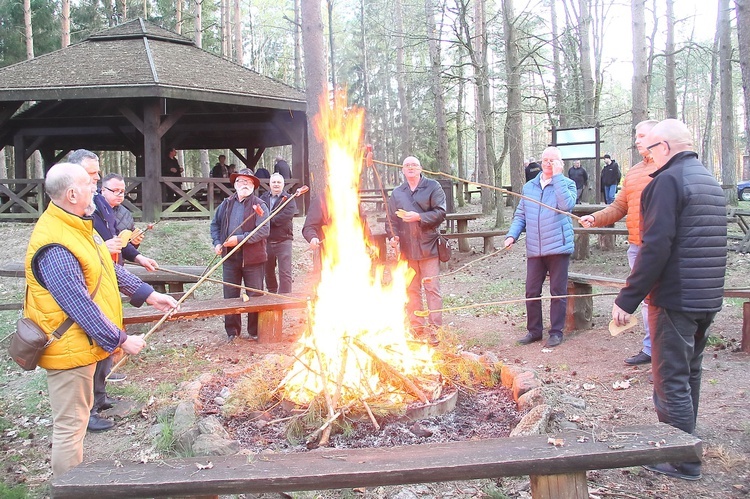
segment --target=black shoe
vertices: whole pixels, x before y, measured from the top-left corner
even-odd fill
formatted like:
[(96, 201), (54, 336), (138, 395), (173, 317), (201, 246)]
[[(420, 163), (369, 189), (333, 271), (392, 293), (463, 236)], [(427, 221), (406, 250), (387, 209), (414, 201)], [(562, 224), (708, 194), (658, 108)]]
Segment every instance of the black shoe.
[(559, 334), (552, 334), (548, 339), (545, 344), (545, 347), (550, 348), (556, 347), (557, 346), (561, 344), (563, 340), (563, 336)]
[(124, 381), (127, 377), (126, 375), (121, 373), (114, 372), (109, 374), (107, 378), (107, 382), (119, 382)]
[(650, 471), (668, 476), (685, 480), (694, 481), (701, 479), (702, 477), (699, 463), (679, 463), (674, 465), (669, 463), (659, 463), (661, 464), (649, 465), (643, 465), (644, 468)]
[(624, 362), (629, 365), (635, 365), (646, 364), (651, 362), (651, 356), (641, 351), (639, 353), (631, 357), (625, 359)]
[(542, 336), (535, 336), (531, 333), (529, 332), (523, 337), (518, 340), (517, 339), (517, 343), (521, 345), (525, 345), (542, 340)]
[(87, 430), (93, 432), (99, 432), (106, 431), (112, 428), (115, 424), (110, 420), (106, 419), (94, 414), (95, 415), (90, 415), (89, 421), (87, 426)]

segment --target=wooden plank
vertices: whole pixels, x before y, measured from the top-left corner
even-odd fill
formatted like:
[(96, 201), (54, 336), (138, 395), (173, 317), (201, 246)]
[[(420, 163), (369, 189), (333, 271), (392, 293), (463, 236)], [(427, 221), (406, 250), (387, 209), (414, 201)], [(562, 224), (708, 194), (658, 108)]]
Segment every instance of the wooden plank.
[[(593, 469), (617, 468), (664, 462), (697, 461), (702, 454), (701, 441), (695, 437), (663, 423), (649, 426), (617, 429), (601, 435), (606, 439), (591, 438), (580, 443), (576, 438), (581, 432), (559, 434), (565, 444), (559, 447), (548, 444), (546, 435), (367, 449), (327, 449), (308, 452), (204, 457), (154, 461), (146, 464), (123, 461), (100, 461), (82, 464), (51, 481), (52, 498), (106, 497), (111, 498), (275, 492), (370, 487), (430, 482), (495, 478), (507, 476), (568, 474)], [(204, 469), (197, 467), (211, 461), (213, 467)], [(664, 440), (658, 447), (652, 444)]]
[[(289, 295), (289, 299), (275, 296), (263, 295), (265, 296), (252, 297), (246, 302), (239, 298), (230, 299), (192, 300), (183, 302), (179, 311), (173, 313), (168, 320), (173, 321), (234, 314), (257, 312), (263, 312), (269, 310), (280, 310), (306, 308), (306, 300), (300, 296)], [(127, 308), (123, 310), (124, 318), (124, 325), (159, 321), (164, 313), (150, 306), (138, 308)]]
[(258, 343), (277, 343), (282, 341), (283, 317), (283, 310), (266, 310), (258, 313)]
[(592, 228), (578, 227), (574, 227), (573, 230), (574, 234), (603, 235), (616, 235), (627, 236), (629, 231), (625, 228), (609, 227), (596, 227)]
[(453, 233), (449, 233), (443, 234), (446, 238), (451, 239), (462, 239), (478, 237), (484, 238), (487, 237), (494, 237), (498, 236), (507, 235), (508, 230), (498, 230), (496, 231), (488, 231)]
[(625, 286), (626, 280), (619, 278), (613, 278), (602, 276), (597, 276), (572, 272), (568, 274), (568, 280), (584, 284), (589, 284), (610, 287), (621, 288)]

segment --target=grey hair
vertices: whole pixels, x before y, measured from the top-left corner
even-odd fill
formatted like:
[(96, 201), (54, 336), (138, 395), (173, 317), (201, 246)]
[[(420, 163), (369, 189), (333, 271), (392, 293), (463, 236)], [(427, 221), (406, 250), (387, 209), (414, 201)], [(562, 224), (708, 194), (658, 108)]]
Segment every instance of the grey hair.
[(286, 180), (282, 177), (284, 176), (277, 172), (275, 173), (274, 173), (270, 176), (269, 180), (275, 177), (279, 177), (283, 180), (282, 181)]
[(103, 185), (107, 183), (111, 180), (113, 180), (124, 181), (124, 177), (122, 175), (115, 173), (108, 173), (102, 180), (102, 185)]
[(84, 160), (88, 159), (99, 160), (99, 157), (94, 153), (88, 150), (84, 149), (79, 149), (70, 153), (68, 157), (68, 163), (78, 164), (81, 165)]
[[(68, 189), (75, 186), (77, 179), (81, 173), (86, 173), (82, 166), (74, 163), (59, 163), (50, 168), (45, 179), (44, 185), (46, 193), (54, 201), (60, 200)], [(77, 176), (76, 173), (77, 169), (80, 169)]]

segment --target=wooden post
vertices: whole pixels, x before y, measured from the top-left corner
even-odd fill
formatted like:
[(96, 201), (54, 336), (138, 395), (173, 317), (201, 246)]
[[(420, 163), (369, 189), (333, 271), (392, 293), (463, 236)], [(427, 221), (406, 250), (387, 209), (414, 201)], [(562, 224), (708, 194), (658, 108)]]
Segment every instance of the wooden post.
[(151, 222), (158, 221), (162, 210), (161, 201), (162, 197), (160, 180), (161, 174), (161, 138), (158, 132), (160, 123), (160, 112), (158, 100), (144, 102), (143, 113), (143, 136), (145, 171), (145, 177), (142, 187), (143, 200), (142, 211), (142, 221)]
[[(592, 323), (593, 301), (593, 297), (576, 297), (570, 296), (567, 298), (565, 332), (571, 332), (577, 330), (589, 329)], [(591, 294), (593, 288), (591, 284), (578, 283), (568, 280), (567, 293), (570, 295)]]
[(574, 236), (574, 251), (572, 255), (572, 260), (583, 260), (587, 259), (590, 255), (589, 242), (589, 234), (578, 234)]
[(531, 495), (533, 499), (557, 499), (561, 498), (572, 499), (588, 499), (589, 495), (585, 472), (576, 472), (572, 473), (555, 475), (531, 475), (530, 479), (531, 491)]
[(282, 341), (283, 315), (283, 310), (270, 310), (266, 311), (258, 312), (258, 343), (277, 343)]
[(742, 330), (741, 351), (746, 353), (750, 353), (750, 302), (745, 302), (743, 305), (743, 325)]

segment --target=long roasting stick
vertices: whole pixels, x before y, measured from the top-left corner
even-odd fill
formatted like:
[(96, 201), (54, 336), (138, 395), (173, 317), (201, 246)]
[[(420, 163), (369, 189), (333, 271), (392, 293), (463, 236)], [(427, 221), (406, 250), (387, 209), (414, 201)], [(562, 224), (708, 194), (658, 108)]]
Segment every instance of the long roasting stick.
[[(471, 183), (486, 188), (515, 196), (532, 202), (555, 212), (571, 217), (580, 223), (581, 217), (565, 211), (561, 210), (519, 193), (518, 193), (499, 187), (472, 181), (465, 179), (443, 172), (436, 172), (422, 169), (422, 172), (428, 174), (442, 176), (464, 183)], [(402, 168), (402, 165), (374, 160), (372, 161), (391, 167)]]
[[(308, 186), (303, 185), (291, 196), (284, 202), (276, 212), (272, 213), (265, 219), (222, 258), (216, 263), (177, 301), (177, 307), (164, 313), (162, 317), (143, 337), (144, 341), (159, 328), (171, 315), (197, 288), (200, 285), (207, 280), (212, 273), (226, 260), (243, 246), (257, 231), (271, 220), (275, 213), (279, 213), (284, 206), (292, 200), (304, 194), (309, 190)], [(120, 361), (112, 367), (110, 374), (114, 372), (126, 362), (129, 355), (125, 354)]]

